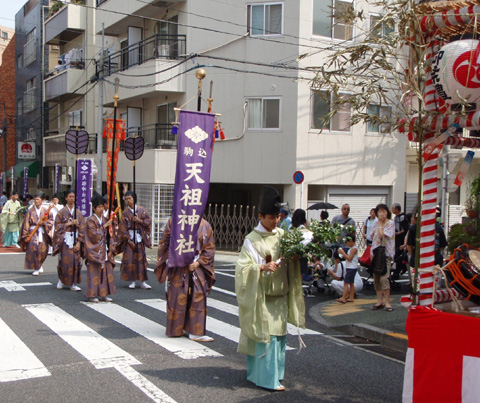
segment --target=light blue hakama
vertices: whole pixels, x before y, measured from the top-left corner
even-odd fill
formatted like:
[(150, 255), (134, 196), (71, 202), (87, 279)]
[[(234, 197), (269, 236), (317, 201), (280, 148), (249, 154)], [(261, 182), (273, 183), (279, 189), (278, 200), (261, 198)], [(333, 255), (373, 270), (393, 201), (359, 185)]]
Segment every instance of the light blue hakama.
[(4, 247), (8, 247), (13, 245), (16, 246), (18, 245), (19, 231), (11, 232), (7, 230), (3, 233), (3, 245)]
[(284, 379), (285, 365), (286, 341), (286, 336), (270, 336), (270, 344), (259, 343), (255, 343), (255, 356), (249, 355), (247, 357), (247, 379), (260, 387), (268, 389), (276, 389), (281, 385), (280, 382)]

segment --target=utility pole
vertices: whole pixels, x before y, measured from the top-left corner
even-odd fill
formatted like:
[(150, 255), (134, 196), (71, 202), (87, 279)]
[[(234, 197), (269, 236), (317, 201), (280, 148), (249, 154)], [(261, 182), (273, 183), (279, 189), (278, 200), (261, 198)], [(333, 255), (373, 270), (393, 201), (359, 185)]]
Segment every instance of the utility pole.
[(104, 57), (104, 23), (102, 23), (102, 44), (100, 60), (100, 66), (98, 74), (99, 101), (98, 114), (97, 146), (97, 175), (96, 190), (99, 194), (103, 194), (102, 189), (102, 179), (103, 175), (102, 171), (103, 147), (103, 137), (102, 139), (103, 131), (103, 86), (104, 64), (103, 65)]

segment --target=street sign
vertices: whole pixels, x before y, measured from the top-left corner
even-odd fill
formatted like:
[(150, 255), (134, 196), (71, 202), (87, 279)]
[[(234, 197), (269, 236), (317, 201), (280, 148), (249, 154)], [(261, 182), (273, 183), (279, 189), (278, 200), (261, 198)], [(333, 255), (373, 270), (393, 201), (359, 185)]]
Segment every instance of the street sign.
[(299, 171), (296, 171), (293, 176), (293, 179), (296, 184), (301, 184), (304, 180), (304, 176), (303, 172)]

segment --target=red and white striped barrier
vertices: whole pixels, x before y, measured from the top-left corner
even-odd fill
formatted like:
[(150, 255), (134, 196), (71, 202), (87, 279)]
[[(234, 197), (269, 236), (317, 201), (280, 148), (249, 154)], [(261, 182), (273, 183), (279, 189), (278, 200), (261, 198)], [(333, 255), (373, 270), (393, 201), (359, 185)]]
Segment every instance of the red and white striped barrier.
[(428, 36), (433, 36), (437, 30), (444, 28), (467, 25), (475, 22), (475, 18), (480, 14), (480, 5), (474, 5), (476, 6), (471, 6), (444, 11), (435, 15), (425, 16), (421, 19), (421, 31)]

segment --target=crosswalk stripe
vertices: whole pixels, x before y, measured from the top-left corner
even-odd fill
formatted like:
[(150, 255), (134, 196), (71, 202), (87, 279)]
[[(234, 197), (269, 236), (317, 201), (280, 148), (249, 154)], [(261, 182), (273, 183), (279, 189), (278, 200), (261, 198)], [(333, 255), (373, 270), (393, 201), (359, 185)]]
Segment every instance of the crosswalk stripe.
[(58, 307), (50, 303), (40, 304), (25, 305), (23, 306), (39, 320), (56, 333), (67, 343), (92, 363), (97, 369), (110, 368), (120, 365), (136, 365), (141, 363), (135, 358), (69, 314)]
[[(207, 331), (216, 334), (236, 343), (240, 342), (239, 341), (240, 335), (240, 328), (213, 318), (207, 315), (206, 326)], [(135, 300), (162, 312), (166, 312), (166, 301), (159, 299), (147, 299), (143, 300)], [(286, 349), (289, 350), (295, 349), (287, 346)]]
[(0, 321), (0, 382), (7, 382), (33, 378), (50, 376), (51, 374), (38, 358), (8, 326), (1, 318)]
[(196, 342), (192, 341), (187, 338), (181, 337), (172, 338), (165, 335), (165, 327), (154, 322), (116, 304), (105, 303), (99, 304), (82, 302), (88, 307), (98, 312), (119, 323), (178, 356), (184, 359), (195, 359), (201, 357), (219, 357), (223, 355)]
[(132, 356), (60, 308), (50, 303), (42, 304), (22, 305), (39, 320), (57, 334), (68, 344), (92, 363), (97, 369), (110, 368), (115, 369), (152, 400), (157, 403), (176, 403), (173, 399), (158, 388), (154, 384), (129, 366), (142, 364)]
[[(233, 315), (238, 316), (239, 314), (238, 306), (233, 305), (226, 303), (222, 301), (211, 298), (207, 299), (207, 306), (226, 312)], [(291, 324), (287, 324), (287, 330), (289, 334), (294, 335), (298, 335), (299, 330), (301, 335), (322, 335), (323, 333), (308, 329), (297, 329), (297, 327)]]
[(221, 288), (215, 286), (211, 288), (213, 289), (212, 290), (226, 294), (232, 296), (236, 297), (236, 295), (235, 293), (228, 290), (225, 290)]
[[(212, 332), (236, 343), (238, 343), (240, 335), (240, 330), (239, 328), (211, 317), (207, 317), (207, 330)], [(148, 299), (144, 300), (135, 300), (148, 306), (166, 313), (166, 301), (159, 299)]]

